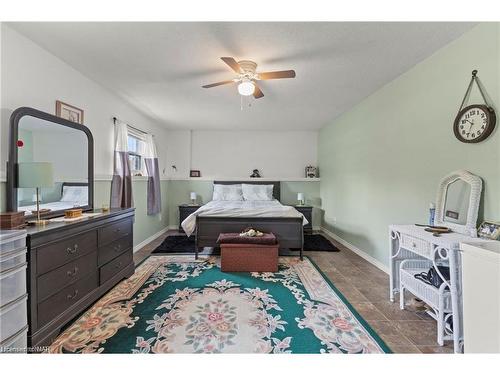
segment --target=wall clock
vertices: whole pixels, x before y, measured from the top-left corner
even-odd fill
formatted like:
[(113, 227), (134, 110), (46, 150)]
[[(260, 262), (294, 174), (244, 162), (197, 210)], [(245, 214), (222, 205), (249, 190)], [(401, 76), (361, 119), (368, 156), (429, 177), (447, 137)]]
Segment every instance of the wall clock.
[[(454, 130), (455, 137), (462, 142), (467, 143), (477, 143), (482, 141), (489, 137), (493, 131), (496, 124), (496, 115), (494, 110), (488, 103), (482, 89), (477, 77), (477, 70), (472, 71), (472, 77), (458, 113), (455, 119), (453, 128)], [(485, 104), (475, 104), (464, 107), (465, 102), (469, 95), (474, 82), (476, 82)]]

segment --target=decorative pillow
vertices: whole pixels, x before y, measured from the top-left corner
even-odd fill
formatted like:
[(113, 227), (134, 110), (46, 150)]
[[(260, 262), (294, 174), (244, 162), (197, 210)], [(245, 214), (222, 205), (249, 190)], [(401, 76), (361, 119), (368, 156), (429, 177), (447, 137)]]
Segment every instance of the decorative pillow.
[(243, 196), (244, 200), (253, 201), (268, 201), (273, 199), (273, 185), (264, 185), (246, 184), (242, 184)]
[(242, 185), (240, 184), (229, 185), (215, 184), (214, 187), (212, 200), (217, 201), (242, 201), (243, 199)]
[(88, 197), (88, 187), (86, 186), (63, 186), (62, 196), (60, 201), (63, 202), (83, 202), (87, 201)]

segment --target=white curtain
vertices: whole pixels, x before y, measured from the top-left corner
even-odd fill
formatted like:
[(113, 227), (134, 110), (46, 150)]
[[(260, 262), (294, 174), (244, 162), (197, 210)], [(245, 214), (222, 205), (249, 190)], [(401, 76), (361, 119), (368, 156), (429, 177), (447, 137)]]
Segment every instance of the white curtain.
[(160, 179), (158, 157), (154, 141), (154, 137), (150, 134), (145, 134), (145, 142), (144, 159), (146, 167), (146, 171), (148, 176), (147, 195), (147, 215), (153, 215), (161, 212), (161, 202)]
[(115, 125), (115, 140), (114, 163), (114, 169), (111, 187), (111, 197), (110, 206), (114, 208), (129, 208), (133, 206), (132, 187), (132, 181), (128, 155), (128, 129), (126, 124), (118, 121)]

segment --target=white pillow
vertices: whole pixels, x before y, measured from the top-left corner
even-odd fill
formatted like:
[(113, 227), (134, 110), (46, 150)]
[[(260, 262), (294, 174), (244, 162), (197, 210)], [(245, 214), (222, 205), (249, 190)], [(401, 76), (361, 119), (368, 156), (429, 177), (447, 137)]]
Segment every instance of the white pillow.
[(88, 197), (88, 187), (86, 186), (63, 186), (63, 190), (61, 200), (59, 201), (64, 202), (83, 202), (87, 201)]
[(273, 185), (264, 185), (246, 184), (242, 184), (243, 196), (244, 199), (250, 201), (266, 201), (273, 200)]
[(219, 184), (214, 184), (213, 196), (212, 200), (217, 201), (242, 201), (243, 199), (242, 184), (225, 185)]

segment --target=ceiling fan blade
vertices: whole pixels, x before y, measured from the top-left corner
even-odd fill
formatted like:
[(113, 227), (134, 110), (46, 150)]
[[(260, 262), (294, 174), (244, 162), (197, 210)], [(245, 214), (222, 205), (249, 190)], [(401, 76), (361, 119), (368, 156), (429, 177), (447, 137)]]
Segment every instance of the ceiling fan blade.
[(227, 84), (234, 83), (234, 81), (232, 80), (227, 80), (229, 81), (225, 81), (217, 82), (215, 83), (202, 86), (204, 88), (209, 88), (218, 86)]
[(260, 88), (255, 84), (255, 81), (254, 83), (255, 89), (253, 95), (255, 99), (257, 99), (263, 97), (264, 95)]
[(240, 66), (239, 65), (234, 58), (230, 57), (221, 57), (222, 60), (233, 69), (234, 72), (239, 73), (241, 72)]
[(276, 79), (287, 78), (294, 78), (296, 75), (294, 70), (286, 70), (284, 71), (280, 71), (266, 72), (258, 73), (259, 78), (262, 80)]

